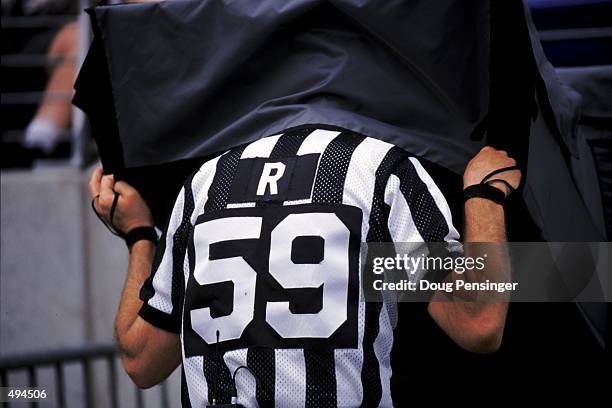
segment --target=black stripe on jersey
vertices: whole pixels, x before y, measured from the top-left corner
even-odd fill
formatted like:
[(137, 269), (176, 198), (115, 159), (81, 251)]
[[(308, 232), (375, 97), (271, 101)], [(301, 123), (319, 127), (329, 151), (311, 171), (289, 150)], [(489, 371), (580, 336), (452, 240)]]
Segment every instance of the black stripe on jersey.
[[(378, 406), (382, 397), (382, 386), (380, 375), (379, 363), (374, 350), (374, 343), (379, 333), (379, 321), (382, 303), (374, 302), (365, 302), (365, 323), (362, 346), (363, 350), (363, 361), (361, 373), (361, 380), (363, 388), (363, 396), (362, 407), (368, 407)], [(408, 155), (402, 150), (395, 147), (388, 151), (377, 170), (370, 214), (368, 234), (366, 238), (366, 242), (392, 242), (391, 236), (388, 227), (389, 207), (384, 201), (384, 194), (388, 178), (392, 172)]]
[(231, 401), (231, 392), (233, 383), (230, 371), (223, 358), (223, 354), (215, 355), (203, 355), (203, 372), (206, 380), (208, 391), (208, 400), (211, 404), (214, 399), (217, 404), (229, 404)]
[(419, 176), (413, 164), (408, 160), (406, 160), (392, 173), (400, 179), (400, 189), (411, 211), (412, 217), (417, 229), (425, 242), (442, 242), (449, 232), (449, 227), (441, 211), (438, 207), (426, 184)]
[(298, 150), (306, 137), (316, 129), (312, 128), (305, 128), (289, 132), (286, 132), (279, 138), (270, 154), (269, 158), (274, 159), (296, 156)]
[[(366, 137), (349, 132), (343, 132), (331, 141), (323, 153), (318, 168), (312, 199), (312, 203), (342, 203), (344, 186), (351, 158), (356, 148)], [(324, 407), (337, 405), (337, 385), (335, 371), (334, 350), (304, 349), (306, 380), (306, 386), (305, 407)]]
[(304, 354), (306, 373), (305, 383), (306, 387), (305, 407), (309, 407), (332, 408), (337, 406), (337, 386), (335, 368), (334, 351), (306, 349), (305, 347)]
[[(172, 258), (172, 282), (171, 291), (172, 313), (168, 315), (154, 308), (148, 306), (148, 300), (154, 296), (153, 281), (155, 272), (152, 273), (141, 289), (140, 296), (144, 303), (140, 310), (139, 315), (148, 321), (165, 330), (175, 333), (180, 333), (182, 314), (182, 307), (184, 295), (184, 272), (183, 270), (188, 240), (192, 227), (190, 221), (191, 216), (194, 210), (194, 200), (191, 186), (195, 172), (186, 181), (184, 185), (184, 200), (182, 220), (173, 237)], [(155, 261), (158, 266), (165, 251), (165, 243), (166, 233), (162, 237), (162, 247), (158, 248)]]
[(317, 174), (312, 198), (312, 202), (342, 203), (344, 186), (345, 181), (351, 157), (355, 149), (365, 138), (364, 136), (349, 132), (343, 132), (331, 141), (324, 152), (321, 158)]
[(204, 211), (206, 213), (223, 209), (227, 206), (229, 196), (233, 180), (236, 173), (242, 152), (246, 146), (240, 146), (228, 152), (219, 158), (216, 168), (215, 175), (208, 192), (208, 199), (205, 204)]
[(390, 208), (384, 201), (384, 196), (387, 183), (390, 175), (394, 173), (398, 167), (408, 156), (406, 152), (399, 148), (393, 147), (388, 151), (376, 172), (376, 178), (370, 214), (368, 234), (366, 238), (367, 242), (391, 242), (392, 240), (388, 227), (388, 221)]
[(275, 385), (275, 350), (271, 348), (257, 347), (250, 347), (247, 352), (247, 366), (252, 371), (256, 381), (256, 399), (260, 407), (274, 407)]
[[(419, 176), (413, 164), (409, 160), (405, 160), (393, 173), (400, 179), (400, 190), (404, 197), (411, 211), (412, 219), (425, 243), (434, 242), (443, 242), (449, 231), (449, 227), (444, 216), (438, 206), (425, 183)], [(441, 281), (447, 276), (447, 271), (430, 269), (423, 278), (430, 281)], [(449, 255), (439, 253), (442, 249), (438, 246), (432, 246), (428, 245), (430, 252), (438, 252), (437, 256), (443, 257)], [(422, 301), (429, 301), (426, 297)]]
[(379, 362), (374, 350), (374, 343), (379, 333), (380, 328), (379, 323), (380, 313), (382, 309), (382, 303), (368, 301), (365, 306), (365, 323), (362, 346), (363, 354), (363, 360), (361, 372), (361, 379), (363, 390), (363, 394), (362, 407), (375, 407), (379, 406), (382, 395), (382, 383), (380, 377), (380, 373)]

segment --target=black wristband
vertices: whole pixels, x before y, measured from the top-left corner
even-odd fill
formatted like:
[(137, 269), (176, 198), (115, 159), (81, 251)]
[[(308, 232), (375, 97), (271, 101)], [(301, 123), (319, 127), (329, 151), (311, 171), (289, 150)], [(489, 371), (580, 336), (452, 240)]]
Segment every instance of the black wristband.
[(157, 244), (158, 237), (154, 227), (148, 227), (138, 227), (131, 230), (126, 234), (123, 237), (129, 249), (136, 241), (144, 240), (148, 240), (156, 244)]
[(500, 190), (485, 183), (477, 184), (467, 187), (463, 191), (464, 202), (472, 198), (477, 197), (484, 198), (492, 201), (498, 204), (503, 205), (505, 201), (505, 194)]
[(483, 178), (479, 184), (472, 185), (464, 189), (463, 192), (464, 202), (472, 198), (477, 197), (487, 199), (503, 206), (506, 200), (507, 196), (504, 192), (490, 185), (495, 182), (500, 182), (508, 188), (508, 195), (515, 191), (515, 188), (505, 180), (501, 179), (491, 179), (492, 176), (508, 171), (519, 170), (519, 166), (509, 166), (498, 169), (491, 172)]

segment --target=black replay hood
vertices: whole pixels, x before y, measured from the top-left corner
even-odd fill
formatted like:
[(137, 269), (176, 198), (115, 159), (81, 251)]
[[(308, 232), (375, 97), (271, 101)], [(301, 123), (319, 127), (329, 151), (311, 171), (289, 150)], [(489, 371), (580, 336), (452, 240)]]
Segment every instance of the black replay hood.
[(335, 125), (393, 143), (459, 176), (468, 161), (485, 143), (510, 151), (524, 170), (523, 202), (543, 239), (554, 241), (596, 241), (605, 240), (593, 222), (572, 177), (568, 162), (579, 157), (575, 139), (580, 98), (562, 88), (542, 50), (527, 8), (521, 1), (406, 0), (305, 0), (249, 2), (241, 1), (176, 1), (98, 6), (89, 10), (95, 37), (76, 83), (75, 104), (88, 114), (106, 173), (111, 172), (134, 183), (152, 205), (162, 224), (184, 177), (205, 158), (235, 146), (303, 124)]

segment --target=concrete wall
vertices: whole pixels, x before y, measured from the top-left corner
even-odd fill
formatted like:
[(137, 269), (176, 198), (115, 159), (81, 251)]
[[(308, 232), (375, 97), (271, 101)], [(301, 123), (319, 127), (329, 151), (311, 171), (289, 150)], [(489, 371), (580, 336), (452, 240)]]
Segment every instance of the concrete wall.
[[(2, 171), (0, 175), (1, 185), (0, 306), (0, 355), (5, 355), (53, 349), (93, 342), (111, 342), (113, 337), (113, 321), (127, 266), (127, 251), (123, 242), (109, 233), (97, 219), (91, 210), (86, 185), (90, 172), (66, 167), (47, 167), (28, 171)], [(84, 406), (81, 373), (78, 367), (71, 367), (66, 370), (70, 406)], [(96, 364), (93, 371), (97, 374), (96, 400), (99, 407), (108, 406), (106, 371), (104, 364)], [(134, 407), (134, 389), (122, 370), (117, 370), (120, 376), (121, 406)], [(176, 371), (168, 382), (171, 406), (180, 406), (180, 375)], [(40, 384), (53, 389), (53, 373), (49, 370), (39, 370)], [(145, 393), (146, 406), (157, 406), (160, 391), (155, 388)], [(9, 385), (23, 386), (26, 382), (25, 372), (9, 375)]]

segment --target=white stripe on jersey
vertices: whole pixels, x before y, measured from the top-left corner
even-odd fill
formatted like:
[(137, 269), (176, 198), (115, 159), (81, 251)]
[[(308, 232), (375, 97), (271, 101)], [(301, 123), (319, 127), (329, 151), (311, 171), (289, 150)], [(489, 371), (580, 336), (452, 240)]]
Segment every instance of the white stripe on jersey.
[(323, 153), (331, 141), (338, 136), (341, 132), (337, 131), (333, 131), (318, 129), (311, 133), (304, 139), (297, 152), (297, 155), (300, 156), (308, 154), (319, 153)]
[[(396, 322), (391, 322), (389, 309), (389, 305), (386, 302), (379, 315), (379, 331), (374, 343), (374, 351), (379, 363), (380, 373), (380, 378), (382, 389), (382, 393), (379, 407), (393, 407), (391, 395), (391, 386), (390, 382), (392, 371), (390, 358), (393, 345), (393, 330), (395, 326)], [(393, 303), (393, 308), (397, 307)]]
[[(237, 403), (247, 407), (253, 407), (257, 406), (256, 393), (256, 379), (254, 378), (252, 373), (242, 368), (240, 371), (236, 373), (235, 381), (236, 389), (240, 391), (237, 396), (238, 400)], [(239, 366), (247, 366), (247, 357), (248, 349), (238, 349), (236, 350), (228, 351), (224, 353), (223, 358), (228, 369), (232, 375)]]
[[(427, 247), (423, 247), (417, 244), (425, 241), (419, 232), (413, 218), (411, 210), (404, 195), (400, 190), (400, 179), (396, 175), (391, 174), (385, 188), (384, 199), (385, 203), (390, 207), (390, 211), (388, 219), (388, 228), (397, 253), (403, 255), (405, 250), (429, 252)], [(423, 278), (426, 271), (422, 269), (406, 276), (411, 281), (416, 282)], [(397, 244), (397, 243), (414, 243), (416, 244), (405, 247)], [(405, 255), (411, 256), (415, 254), (409, 253)]]
[(367, 237), (369, 226), (369, 218), (374, 192), (377, 170), (386, 155), (394, 145), (371, 138), (365, 138), (355, 149), (350, 161), (346, 176), (343, 194), (343, 204), (352, 205), (365, 210), (363, 214), (362, 223), (362, 238)]
[(166, 248), (161, 261), (157, 269), (153, 278), (152, 285), (155, 290), (154, 295), (147, 301), (148, 305), (167, 314), (172, 314), (173, 306), (171, 299), (172, 287), (173, 259), (173, 249), (174, 236), (183, 219), (184, 195), (186, 189), (182, 188), (175, 203), (166, 234), (165, 241)]
[(269, 136), (258, 140), (246, 146), (241, 155), (241, 159), (264, 157), (264, 158), (269, 157), (278, 140), (283, 134), (278, 134), (280, 135)]
[[(276, 405), (290, 401), (292, 406), (299, 407), (305, 405), (306, 387), (306, 373), (304, 353), (303, 350), (285, 349), (275, 349), (275, 370), (279, 373), (275, 373), (275, 393), (274, 400)], [(285, 369), (281, 371), (278, 367), (284, 367)]]
[[(194, 201), (194, 209), (190, 217), (191, 225), (195, 225), (196, 220), (198, 216), (204, 213), (204, 209), (206, 202), (208, 199), (209, 190), (215, 175), (218, 162), (223, 155), (221, 155), (204, 164), (198, 172), (194, 176), (192, 180), (191, 185)], [(187, 269), (185, 282), (187, 282), (188, 271)]]
[(444, 239), (445, 241), (450, 242), (457, 241), (459, 238), (459, 234), (453, 225), (451, 212), (447, 202), (443, 195), (431, 177), (415, 157), (410, 157), (410, 160), (414, 166), (420, 179), (425, 183), (429, 192), (432, 196), (439, 210), (440, 210), (444, 217), (448, 227), (448, 233)]
[[(355, 206), (363, 210), (361, 238), (368, 236), (370, 214), (376, 179), (376, 172), (392, 145), (375, 139), (365, 138), (356, 148), (352, 155), (347, 172), (343, 193), (343, 204)], [(358, 349), (335, 349), (335, 370), (337, 382), (337, 406), (358, 406), (362, 403), (363, 395), (361, 380), (361, 370), (363, 363), (363, 340), (365, 320), (365, 302), (359, 302), (358, 319), (359, 324), (358, 331)], [(390, 365), (386, 367), (380, 366), (381, 384), (388, 387), (391, 374)], [(388, 405), (384, 391), (381, 406), (390, 405), (390, 397)], [(376, 355), (380, 354), (375, 340), (374, 346)], [(352, 379), (353, 383), (342, 382), (341, 379)], [(381, 324), (381, 331), (387, 326)], [(386, 312), (380, 314), (386, 316)]]
[(408, 204), (404, 196), (400, 190), (400, 178), (392, 173), (389, 178), (385, 189), (384, 198), (385, 203), (390, 207), (390, 211), (388, 219), (388, 226), (393, 242), (422, 242), (424, 241), (415, 224)]
[(184, 351), (183, 353), (183, 368), (185, 372), (185, 378), (188, 389), (189, 400), (192, 407), (204, 407), (209, 404), (208, 397), (208, 388), (203, 373), (203, 356), (197, 356), (185, 358)]

